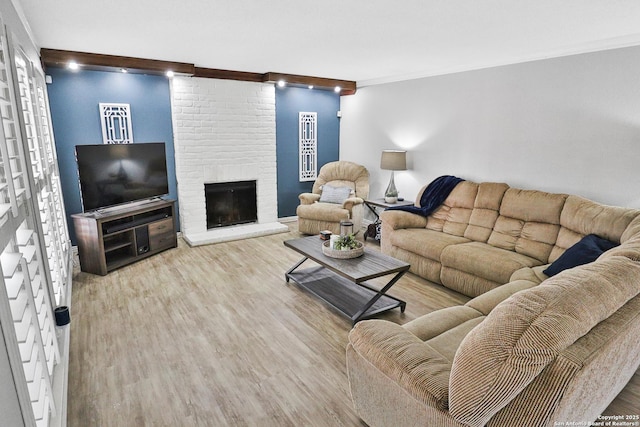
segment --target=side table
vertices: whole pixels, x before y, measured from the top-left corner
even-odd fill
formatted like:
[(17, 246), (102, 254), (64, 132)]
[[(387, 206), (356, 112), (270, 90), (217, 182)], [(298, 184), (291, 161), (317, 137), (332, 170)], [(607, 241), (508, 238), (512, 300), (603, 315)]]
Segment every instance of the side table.
[(375, 216), (378, 221), (379, 216), (375, 208), (384, 208), (384, 209), (397, 206), (407, 206), (412, 205), (415, 203), (412, 201), (403, 200), (405, 201), (399, 201), (395, 203), (387, 203), (383, 197), (378, 199), (374, 199), (364, 200), (364, 203)]
[(364, 235), (365, 240), (370, 237), (377, 241), (381, 240), (380, 239), (380, 219), (379, 215), (376, 210), (376, 208), (381, 208), (385, 209), (390, 207), (399, 206), (406, 206), (413, 205), (415, 202), (406, 200), (393, 203), (387, 203), (384, 198), (376, 199), (364, 200), (364, 203), (368, 208), (375, 216), (376, 218), (375, 222), (368, 226), (367, 230)]

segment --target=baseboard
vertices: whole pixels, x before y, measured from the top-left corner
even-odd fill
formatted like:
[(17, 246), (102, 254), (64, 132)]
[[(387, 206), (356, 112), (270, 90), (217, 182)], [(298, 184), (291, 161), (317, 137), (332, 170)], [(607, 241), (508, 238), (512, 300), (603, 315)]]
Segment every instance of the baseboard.
[(298, 221), (298, 217), (296, 216), (292, 216), (288, 217), (278, 218), (278, 222), (285, 223), (295, 222)]

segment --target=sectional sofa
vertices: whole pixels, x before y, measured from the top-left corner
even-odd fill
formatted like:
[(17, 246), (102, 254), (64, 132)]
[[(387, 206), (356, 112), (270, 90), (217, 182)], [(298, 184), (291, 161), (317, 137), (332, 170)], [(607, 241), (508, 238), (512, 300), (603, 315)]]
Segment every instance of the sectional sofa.
[[(605, 206), (577, 196), (511, 188), (504, 183), (477, 183), (465, 181), (457, 185), (437, 210), (427, 217), (401, 211), (385, 211), (382, 215), (382, 252), (412, 263), (411, 272), (473, 298), (467, 304), (427, 314), (401, 326), (384, 320), (360, 321), (351, 331), (347, 351), (348, 374), (354, 406), (361, 418), (371, 426), (399, 425), (466, 426), (548, 426), (595, 421), (640, 367), (640, 210)], [(593, 240), (606, 245), (593, 249)]]

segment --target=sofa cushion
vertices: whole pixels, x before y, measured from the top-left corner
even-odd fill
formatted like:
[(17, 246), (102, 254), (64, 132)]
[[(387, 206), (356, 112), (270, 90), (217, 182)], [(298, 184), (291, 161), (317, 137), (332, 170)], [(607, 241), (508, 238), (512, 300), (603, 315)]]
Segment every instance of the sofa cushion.
[(595, 261), (601, 255), (606, 251), (618, 245), (618, 244), (602, 238), (594, 234), (589, 234), (583, 238), (577, 243), (568, 249), (543, 272), (547, 275), (553, 276), (564, 270)]
[(472, 319), (482, 317), (484, 314), (469, 306), (454, 306), (441, 309), (421, 316), (403, 325), (404, 328), (422, 340), (426, 341), (436, 337), (441, 334)]
[(631, 239), (636, 238), (640, 236), (640, 211), (638, 211), (638, 215), (632, 220), (626, 228), (619, 239), (621, 243), (624, 243)]
[[(390, 247), (384, 253), (390, 256), (404, 261), (410, 264), (410, 272), (426, 279), (431, 282), (441, 284), (440, 280), (442, 267), (439, 261), (436, 261), (392, 245), (387, 245)], [(383, 231), (381, 243), (382, 248), (386, 245)]]
[(500, 286), (474, 298), (465, 304), (466, 307), (471, 308), (485, 315), (487, 315), (499, 304), (515, 293), (532, 287), (538, 284), (527, 280), (516, 280)]
[(403, 229), (394, 231), (389, 237), (391, 244), (400, 248), (430, 259), (440, 262), (441, 254), (444, 248), (451, 245), (468, 242), (469, 240), (464, 238), (444, 233), (426, 229)]
[(568, 195), (564, 194), (549, 193), (535, 190), (525, 190), (513, 188), (509, 188), (505, 193), (500, 208), (500, 214), (508, 217), (521, 219), (527, 222), (536, 222), (554, 224), (559, 224), (561, 211)]
[(543, 263), (547, 262), (556, 241), (560, 227), (560, 215), (567, 196), (563, 194), (555, 194), (532, 190), (523, 190), (511, 188), (505, 192), (500, 209), (500, 215), (488, 240), (489, 245), (520, 253), (537, 259)]
[(474, 208), (469, 219), (469, 223), (464, 233), (464, 237), (476, 241), (486, 243), (492, 232), (499, 214), (497, 210), (486, 209), (482, 208)]
[(462, 237), (468, 225), (478, 190), (478, 184), (468, 181), (462, 181), (451, 192), (442, 205), (431, 214), (427, 219), (427, 228), (431, 230), (440, 231), (450, 234)]
[(474, 206), (470, 217), (468, 226), (464, 233), (464, 237), (475, 241), (486, 242), (490, 236), (499, 215), (500, 206), (505, 192), (509, 188), (507, 184), (501, 183), (493, 183), (489, 182), (479, 184), (476, 198), (474, 202)]
[(392, 380), (400, 385), (415, 398), (422, 402), (435, 406), (441, 409), (446, 409), (448, 401), (448, 387), (451, 362), (437, 351), (401, 326), (394, 323), (382, 320), (366, 320), (357, 323), (349, 334), (349, 341), (355, 351), (363, 358), (367, 360)]
[(451, 267), (441, 266), (440, 271), (440, 282), (447, 287), (468, 297), (476, 297), (484, 293), (503, 285), (504, 283), (486, 279), (472, 273), (468, 273)]
[(600, 259), (605, 259), (614, 256), (622, 256), (630, 259), (637, 262), (640, 261), (640, 234), (631, 237), (627, 240), (621, 245), (607, 251), (598, 258)]
[(460, 324), (425, 342), (452, 363), (453, 362), (455, 355), (460, 344), (469, 332), (484, 320), (485, 316), (481, 316), (469, 320)]
[(619, 241), (625, 230), (634, 218), (638, 216), (639, 212), (638, 210), (614, 206), (603, 205), (575, 195), (572, 195), (568, 197), (561, 215), (561, 225), (583, 235), (591, 234), (595, 234), (612, 241)]
[(540, 261), (525, 255), (491, 246), (484, 243), (472, 242), (444, 247), (441, 258), (442, 265), (448, 267), (471, 274), (498, 283), (503, 284), (508, 282), (513, 272), (523, 267), (531, 267), (540, 264)]
[(561, 229), (549, 259), (550, 263), (554, 261), (567, 249), (573, 245), (586, 235), (595, 234), (610, 241), (621, 242), (627, 239), (629, 235), (625, 233), (632, 220), (640, 215), (640, 210), (603, 205), (580, 197), (571, 195), (567, 197), (565, 204), (562, 211), (560, 221)]
[(610, 316), (640, 291), (640, 264), (623, 257), (613, 257), (563, 272), (530, 289), (516, 293), (492, 310), (485, 320), (468, 334), (460, 345), (452, 366), (449, 393), (449, 409), (455, 419), (471, 426), (484, 426), (489, 419), (521, 392), (557, 355), (599, 323)]
[(528, 222), (518, 219), (501, 216), (497, 219), (492, 233), (488, 241), (490, 245), (524, 254), (535, 258), (546, 264), (560, 229), (559, 225), (536, 222)]
[(524, 280), (532, 282), (536, 285), (539, 284), (549, 277), (542, 271), (547, 268), (549, 264), (532, 267), (524, 267), (514, 272), (509, 281)]

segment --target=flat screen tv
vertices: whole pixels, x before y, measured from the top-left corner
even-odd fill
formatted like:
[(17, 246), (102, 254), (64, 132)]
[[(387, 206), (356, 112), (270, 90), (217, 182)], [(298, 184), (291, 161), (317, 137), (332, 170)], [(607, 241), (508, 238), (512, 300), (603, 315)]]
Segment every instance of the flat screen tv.
[(76, 157), (78, 165), (79, 180), (84, 212), (161, 196), (168, 194), (168, 179), (165, 147), (165, 143), (135, 143), (131, 144), (110, 144), (76, 145)]

